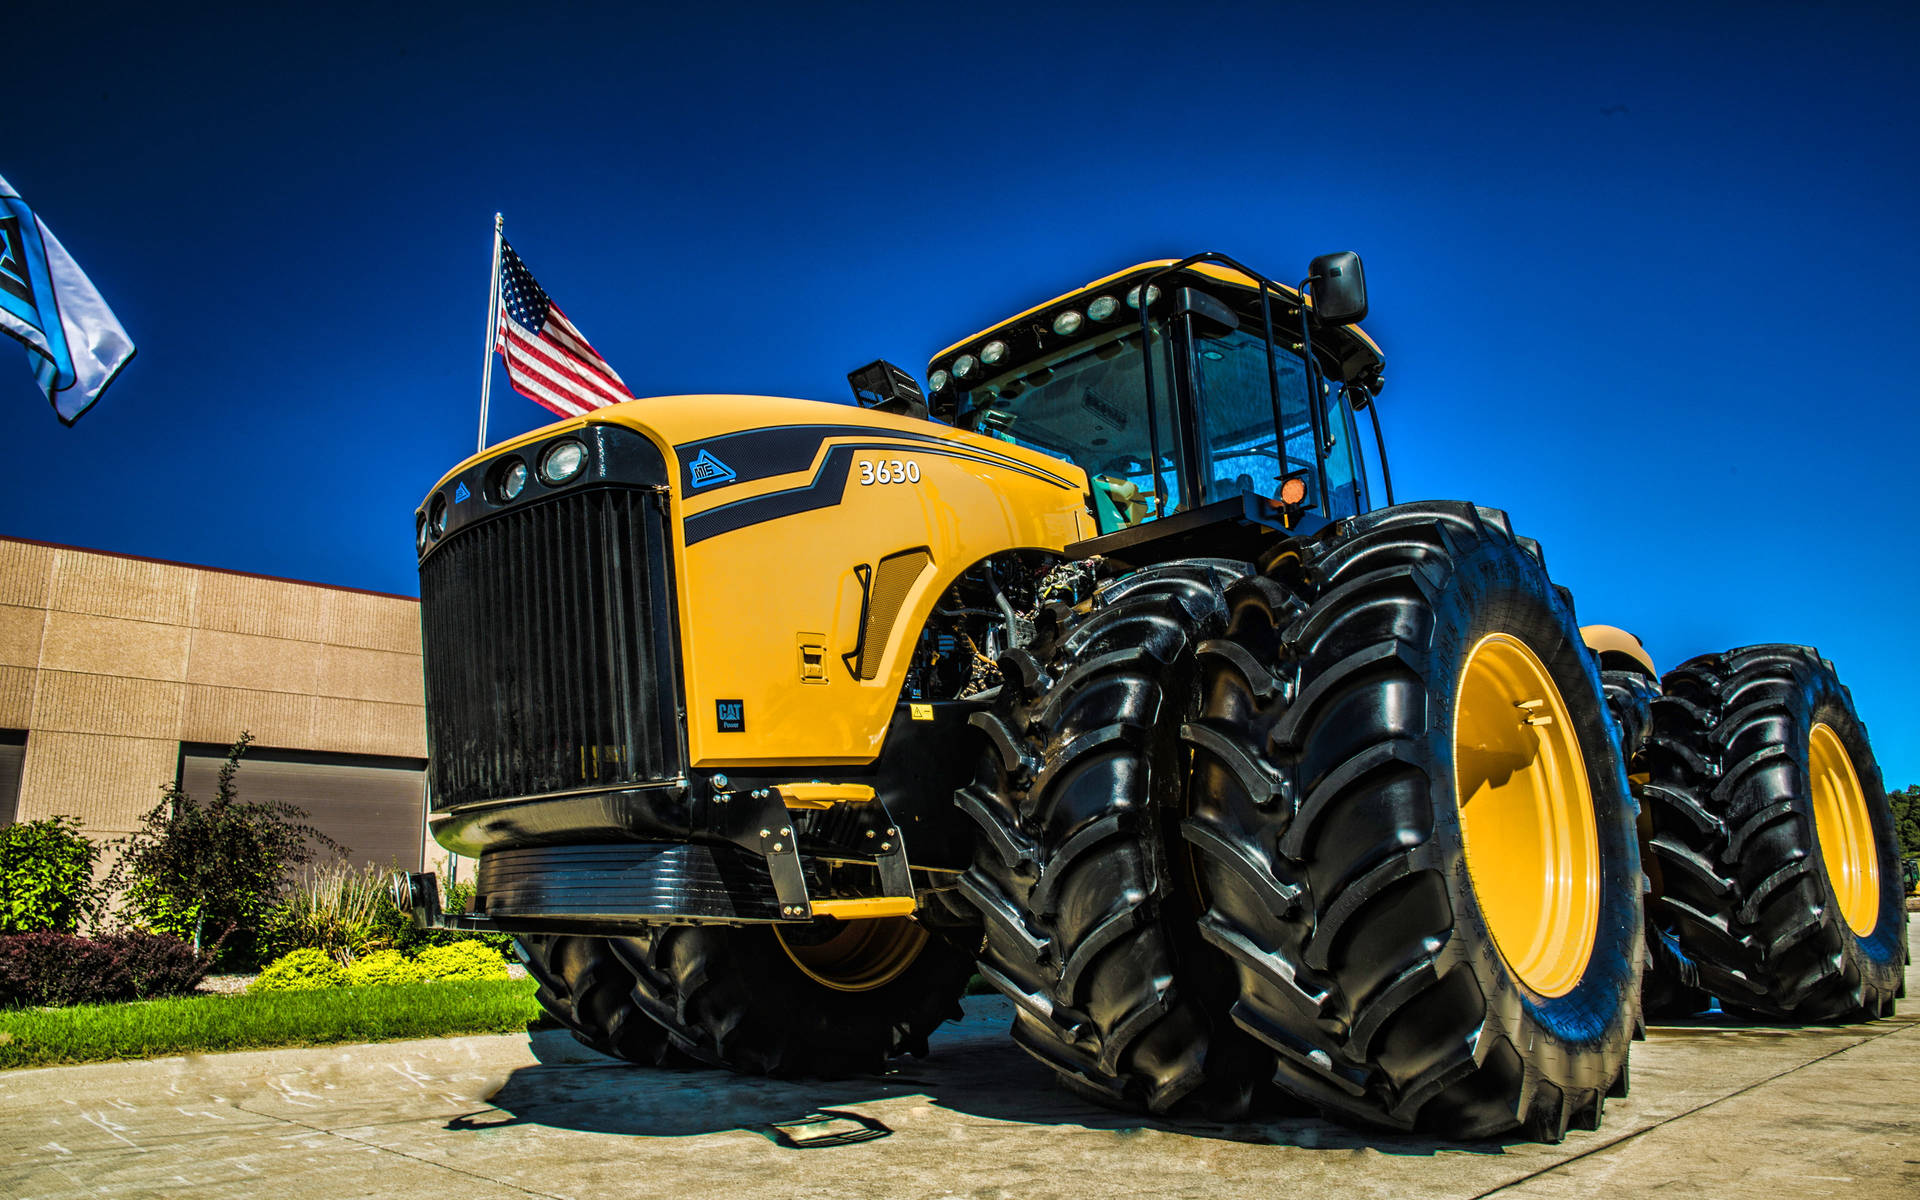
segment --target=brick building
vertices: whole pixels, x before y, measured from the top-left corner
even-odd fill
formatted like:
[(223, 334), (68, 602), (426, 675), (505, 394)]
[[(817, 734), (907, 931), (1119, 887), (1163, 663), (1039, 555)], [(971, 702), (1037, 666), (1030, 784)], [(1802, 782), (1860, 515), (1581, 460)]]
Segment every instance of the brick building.
[(418, 601), (402, 597), (0, 537), (0, 823), (70, 813), (98, 840), (133, 831), (168, 779), (207, 799), (227, 747), (246, 729), (255, 736), (238, 778), (243, 798), (287, 800), (307, 809), (318, 827), (348, 848), (352, 861), (420, 867), (425, 851), (423, 804), (425, 744)]

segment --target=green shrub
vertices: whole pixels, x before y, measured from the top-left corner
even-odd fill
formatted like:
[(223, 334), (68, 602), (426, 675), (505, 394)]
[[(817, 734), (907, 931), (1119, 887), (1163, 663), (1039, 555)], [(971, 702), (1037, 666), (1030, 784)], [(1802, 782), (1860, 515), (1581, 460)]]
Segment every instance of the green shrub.
[(378, 951), (356, 960), (345, 968), (344, 981), (347, 986), (392, 985), (423, 982), (428, 978), (418, 963), (396, 950), (387, 949)]
[(240, 760), (252, 738), (243, 732), (220, 770), (213, 800), (201, 804), (172, 781), (162, 785), (162, 801), (144, 816), (141, 828), (117, 843), (123, 854), (106, 884), (111, 891), (125, 886), (128, 915), (148, 929), (182, 925), (195, 951), (216, 954), (238, 932), (255, 927), (284, 892), (289, 869), (313, 860), (321, 850), (339, 854), (343, 848), (304, 821), (306, 811), (280, 801), (242, 801), (235, 780)]
[(507, 978), (509, 973), (505, 962), (496, 951), (480, 942), (470, 940), (425, 948), (418, 955), (418, 965), (424, 976), (431, 979), (468, 981)]
[(77, 819), (61, 815), (0, 828), (0, 934), (39, 932), (75, 933), (83, 923), (94, 920), (103, 907), (103, 894), (94, 881), (94, 869), (100, 853), (99, 847), (81, 833)]
[(113, 1002), (182, 994), (191, 991), (205, 973), (205, 965), (186, 943), (171, 937), (140, 932), (123, 932), (92, 939), (62, 933), (38, 932), (0, 936), (0, 1007), (21, 1005), (50, 1006)]
[(268, 965), (250, 987), (249, 992), (320, 990), (344, 985), (346, 978), (345, 970), (324, 951), (309, 948), (295, 950), (280, 957)]

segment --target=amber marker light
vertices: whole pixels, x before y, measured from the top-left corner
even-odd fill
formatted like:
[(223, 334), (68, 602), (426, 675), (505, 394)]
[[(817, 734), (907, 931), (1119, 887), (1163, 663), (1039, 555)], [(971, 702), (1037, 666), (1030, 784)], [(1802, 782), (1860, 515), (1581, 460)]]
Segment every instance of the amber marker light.
[(1283, 481), (1278, 499), (1285, 506), (1294, 507), (1303, 503), (1307, 495), (1307, 484), (1305, 478), (1296, 476)]

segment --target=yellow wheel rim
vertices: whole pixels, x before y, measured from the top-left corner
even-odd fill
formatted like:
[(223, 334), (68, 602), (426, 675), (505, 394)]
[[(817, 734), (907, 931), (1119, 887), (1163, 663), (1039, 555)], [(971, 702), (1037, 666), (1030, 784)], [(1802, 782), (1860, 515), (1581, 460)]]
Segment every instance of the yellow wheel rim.
[(1601, 868), (1594, 805), (1584, 760), (1565, 702), (1537, 654), (1511, 634), (1492, 633), (1479, 640), (1467, 657), (1456, 699), (1453, 732), (1454, 771), (1467, 868), (1474, 894), (1501, 956), (1526, 987), (1549, 998), (1564, 995), (1579, 983), (1591, 957), (1599, 922)]
[(910, 918), (897, 917), (852, 921), (822, 920), (802, 928), (775, 927), (775, 936), (788, 957), (805, 975), (833, 990), (856, 992), (875, 990), (898, 978), (910, 967), (929, 938), (926, 930)]
[(1877, 850), (1865, 797), (1850, 758), (1836, 733), (1824, 723), (1815, 723), (1809, 735), (1809, 773), (1816, 834), (1824, 867), (1846, 923), (1856, 934), (1869, 935), (1878, 923), (1880, 880)]

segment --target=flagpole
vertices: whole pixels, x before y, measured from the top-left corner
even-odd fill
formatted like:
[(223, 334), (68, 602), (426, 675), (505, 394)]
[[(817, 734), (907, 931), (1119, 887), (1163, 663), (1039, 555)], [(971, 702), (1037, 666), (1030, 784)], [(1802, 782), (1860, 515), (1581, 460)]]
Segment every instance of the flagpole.
[(487, 445), (488, 410), (490, 393), (491, 372), (500, 296), (500, 272), (503, 225), (503, 214), (496, 212), (493, 241), (492, 260), (486, 334), (483, 361), (482, 390), (477, 452), (486, 450)]

